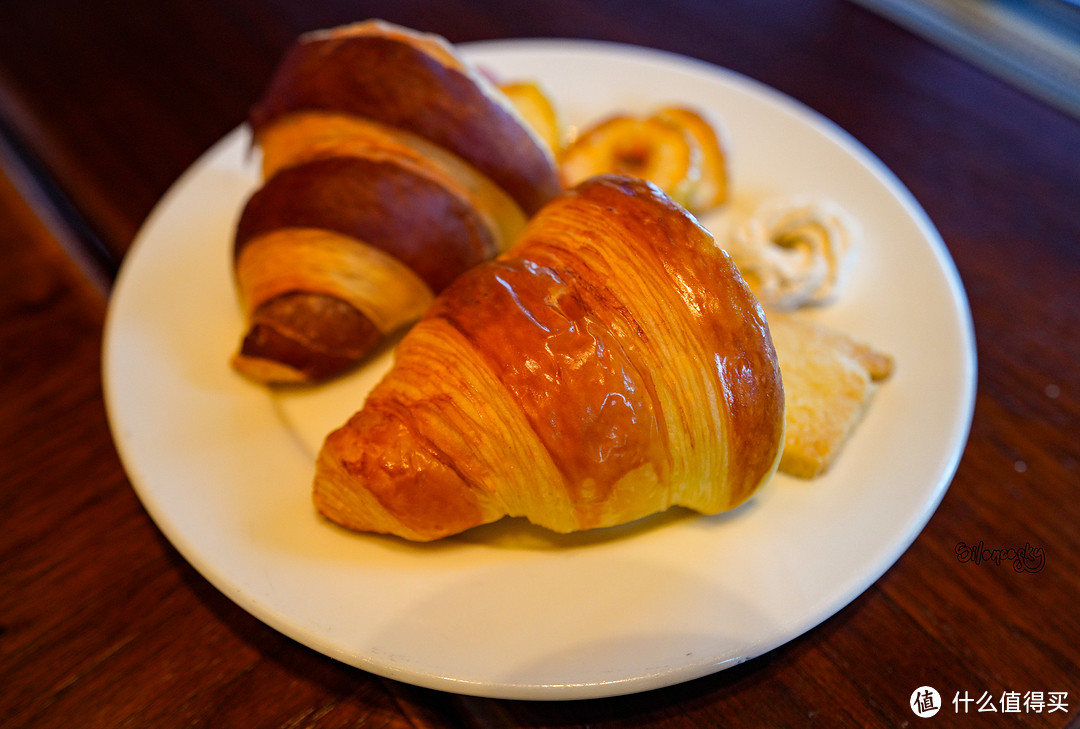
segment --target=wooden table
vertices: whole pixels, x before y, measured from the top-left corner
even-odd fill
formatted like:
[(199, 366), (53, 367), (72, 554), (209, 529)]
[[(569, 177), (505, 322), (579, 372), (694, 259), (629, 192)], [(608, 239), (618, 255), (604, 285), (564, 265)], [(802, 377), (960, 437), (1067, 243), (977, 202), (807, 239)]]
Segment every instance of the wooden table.
[[(496, 727), (909, 726), (921, 721), (907, 705), (914, 688), (937, 683), (947, 704), (926, 726), (1075, 726), (1080, 702), (1080, 343), (1080, 123), (857, 6), (836, 0), (711, 3), (686, 0), (633, 6), (605, 1), (334, 3), (173, 0), (159, 3), (11, 0), (0, 5), (0, 442), (0, 727)], [(301, 31), (374, 16), (442, 34), (454, 41), (538, 36), (604, 39), (666, 49), (730, 68), (782, 90), (839, 123), (889, 166), (928, 212), (955, 260), (973, 309), (979, 368), (974, 424), (957, 473), (939, 509), (914, 544), (880, 580), (832, 618), (786, 645), (735, 668), (674, 687), (619, 698), (535, 703), (461, 697), (384, 680), (330, 660), (263, 625), (210, 586), (165, 540), (139, 504), (114, 450), (103, 405), (100, 363), (102, 327), (112, 277), (140, 225), (163, 192), (205, 149), (241, 122), (284, 47)], [(958, 561), (956, 546), (979, 541), (1001, 548), (1028, 544), (1045, 549), (1045, 568), (1034, 574)], [(1045, 692), (1042, 712), (957, 714), (948, 698), (961, 691), (1000, 697), (1005, 692)], [(1064, 692), (1064, 710), (1051, 711), (1050, 692)]]

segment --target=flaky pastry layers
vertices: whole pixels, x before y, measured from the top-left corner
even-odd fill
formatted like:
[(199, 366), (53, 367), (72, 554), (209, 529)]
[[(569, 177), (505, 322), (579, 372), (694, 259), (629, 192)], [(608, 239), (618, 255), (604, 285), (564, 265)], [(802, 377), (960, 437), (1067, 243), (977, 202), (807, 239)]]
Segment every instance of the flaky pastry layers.
[(345, 527), (426, 542), (511, 515), (559, 532), (622, 524), (679, 505), (711, 515), (743, 503), (776, 472), (784, 437), (784, 390), (764, 313), (731, 261), (696, 220), (651, 183), (624, 177), (600, 176), (577, 186), (541, 209), (511, 251), (474, 268), (452, 283), (398, 345), (394, 365), (350, 421), (328, 436), (318, 457), (313, 497), (319, 512)]
[(559, 180), (551, 152), (492, 83), (460, 59), (446, 40), (376, 20), (304, 35), (287, 51), (250, 120), (255, 142), (263, 154), (263, 183), (247, 202), (238, 225), (234, 247), (235, 279), (248, 326), (232, 366), (254, 380), (266, 383), (310, 383), (332, 377), (360, 361), (392, 332), (416, 319), (448, 282), (469, 268), (507, 249), (520, 233), (527, 216), (559, 191)]

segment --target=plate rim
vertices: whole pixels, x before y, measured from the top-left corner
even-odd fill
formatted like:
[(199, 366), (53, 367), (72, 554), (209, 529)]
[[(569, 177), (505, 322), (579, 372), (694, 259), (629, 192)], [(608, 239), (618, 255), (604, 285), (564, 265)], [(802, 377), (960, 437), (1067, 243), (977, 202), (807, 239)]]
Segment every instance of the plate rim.
[[(232, 141), (239, 127), (213, 145), (169, 187), (138, 232), (116, 278), (104, 325), (102, 363), (103, 392), (114, 441), (132, 485), (157, 527), (193, 567), (228, 598), (272, 628), (320, 652), (375, 674), (439, 690), (496, 698), (545, 699), (595, 698), (640, 692), (691, 680), (728, 667), (707, 659), (692, 666), (671, 667), (646, 675), (616, 680), (569, 684), (481, 683), (387, 664), (311, 636), (298, 637), (286, 617), (278, 615), (235, 586), (228, 576), (198, 557), (199, 551), (169, 519), (145, 485), (146, 476), (139, 466), (139, 458), (118, 422), (118, 400), (115, 357), (116, 323), (115, 301), (123, 301), (133, 261), (148, 249), (144, 236), (198, 170), (198, 164)], [(512, 40), (502, 39), (459, 44), (467, 58), (476, 53), (543, 53), (569, 48), (613, 56), (668, 63), (697, 70), (708, 76), (717, 74), (754, 91), (823, 127), (878, 176), (922, 232), (947, 283), (956, 321), (963, 340), (965, 389), (950, 432), (953, 442), (939, 469), (938, 481), (906, 537), (898, 541), (890, 559), (851, 583), (825, 611), (794, 635), (773, 636), (762, 642), (759, 655), (784, 644), (821, 624), (876, 582), (914, 542), (940, 504), (959, 465), (973, 420), (977, 382), (977, 367), (974, 326), (962, 280), (948, 249), (926, 212), (893, 172), (853, 136), (812, 108), (774, 88), (733, 70), (667, 51), (608, 41), (539, 38)]]

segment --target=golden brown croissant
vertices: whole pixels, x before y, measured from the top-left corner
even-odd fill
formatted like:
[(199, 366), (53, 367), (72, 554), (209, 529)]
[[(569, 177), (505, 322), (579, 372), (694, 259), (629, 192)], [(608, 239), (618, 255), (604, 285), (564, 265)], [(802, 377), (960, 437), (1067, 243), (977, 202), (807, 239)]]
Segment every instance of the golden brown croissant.
[(784, 392), (764, 313), (731, 261), (693, 217), (650, 183), (626, 177), (600, 176), (557, 197), (532, 220), (512, 250), (469, 271), (449, 286), (399, 344), (392, 369), (370, 394), (362, 409), (325, 440), (318, 458), (313, 497), (318, 510), (333, 521), (356, 530), (390, 533), (414, 540), (434, 540), (511, 514), (559, 532), (622, 524), (679, 504), (707, 514), (729, 509), (748, 499), (776, 470), (783, 442)]
[(303, 36), (285, 56), (250, 119), (255, 142), (263, 153), (263, 183), (247, 202), (238, 224), (234, 247), (237, 285), (249, 325), (233, 366), (261, 382), (309, 382), (327, 378), (360, 361), (392, 331), (418, 318), (438, 292), (460, 273), (508, 248), (523, 227), (526, 216), (559, 191), (559, 184), (552, 154), (493, 84), (459, 59), (446, 41), (375, 20)]

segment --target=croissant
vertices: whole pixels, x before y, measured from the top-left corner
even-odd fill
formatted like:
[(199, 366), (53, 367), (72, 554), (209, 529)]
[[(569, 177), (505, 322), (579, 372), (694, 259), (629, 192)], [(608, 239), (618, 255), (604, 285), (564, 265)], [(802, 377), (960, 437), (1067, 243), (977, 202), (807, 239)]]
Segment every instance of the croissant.
[(262, 153), (262, 182), (241, 211), (234, 242), (234, 268), (248, 327), (232, 366), (259, 382), (313, 382), (331, 377), (362, 360), (394, 331), (419, 317), (439, 291), (459, 274), (509, 248), (529, 216), (561, 189), (552, 153), (499, 90), (457, 56), (447, 41), (376, 20), (303, 35), (284, 57), (250, 119), (254, 142)]
[(439, 538), (510, 515), (561, 533), (626, 523), (679, 505), (710, 515), (743, 503), (777, 471), (784, 431), (784, 388), (764, 313), (728, 256), (694, 218), (651, 183), (629, 177), (598, 176), (566, 191), (533, 217), (513, 249), (469, 271), (447, 287), (399, 343), (392, 368), (370, 393), (361, 410), (326, 438), (317, 459), (313, 498), (317, 510), (334, 522), (354, 530), (389, 533), (420, 542)]

